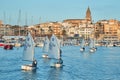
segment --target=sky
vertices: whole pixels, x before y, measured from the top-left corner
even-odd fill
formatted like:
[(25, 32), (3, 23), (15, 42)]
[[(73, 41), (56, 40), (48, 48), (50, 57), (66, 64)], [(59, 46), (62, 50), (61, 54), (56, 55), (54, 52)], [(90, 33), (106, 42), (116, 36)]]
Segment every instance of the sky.
[(59, 21), (61, 22), (66, 19), (84, 19), (85, 17), (87, 8), (89, 7), (91, 11), (92, 19), (95, 23), (96, 22), (100, 20), (107, 19), (107, 20), (111, 19), (115, 19), (120, 20), (120, 0), (0, 0), (0, 20), (2, 20), (5, 24), (9, 24), (16, 25), (16, 24), (23, 25), (32, 25), (47, 22), (54, 22)]

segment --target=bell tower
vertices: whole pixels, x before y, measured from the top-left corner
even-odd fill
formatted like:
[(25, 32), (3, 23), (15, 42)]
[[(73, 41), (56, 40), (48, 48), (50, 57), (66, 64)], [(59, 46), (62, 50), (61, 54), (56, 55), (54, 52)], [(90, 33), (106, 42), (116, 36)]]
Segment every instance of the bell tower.
[(90, 8), (88, 6), (88, 8), (86, 12), (86, 20), (91, 21), (92, 21)]

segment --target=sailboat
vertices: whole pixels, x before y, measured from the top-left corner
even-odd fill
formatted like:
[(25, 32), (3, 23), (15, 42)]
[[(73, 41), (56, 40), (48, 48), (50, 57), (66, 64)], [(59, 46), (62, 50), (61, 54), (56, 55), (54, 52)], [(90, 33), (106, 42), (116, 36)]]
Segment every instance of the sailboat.
[(37, 62), (34, 58), (34, 41), (30, 33), (29, 31), (26, 37), (25, 45), (24, 45), (23, 58), (24, 61), (32, 62), (32, 64), (22, 65), (21, 68), (23, 70), (35, 70), (37, 67)]
[(92, 40), (91, 38), (90, 45), (90, 52), (95, 52), (96, 50), (95, 44), (95, 40), (94, 39)]
[(43, 58), (48, 58), (49, 57), (48, 54), (45, 54), (48, 53), (49, 48), (49, 44), (50, 42), (47, 36), (46, 36), (44, 41), (44, 45), (42, 51), (43, 53), (46, 53), (42, 55)]
[(85, 40), (83, 38), (82, 41), (80, 50), (81, 52), (85, 51), (85, 46), (84, 48), (85, 42)]
[(51, 54), (51, 57), (53, 60), (52, 64), (50, 66), (52, 67), (59, 68), (63, 66), (63, 62), (61, 56), (62, 50), (61, 52), (60, 46), (60, 42), (57, 37), (53, 34), (50, 39), (49, 49), (48, 53)]

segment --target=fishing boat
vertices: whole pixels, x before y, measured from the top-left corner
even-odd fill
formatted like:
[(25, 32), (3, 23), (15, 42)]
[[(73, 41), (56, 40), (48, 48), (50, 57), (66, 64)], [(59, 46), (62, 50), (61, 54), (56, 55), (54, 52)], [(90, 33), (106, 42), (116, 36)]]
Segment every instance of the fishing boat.
[(85, 41), (86, 40), (82, 39), (80, 51), (82, 52), (85, 51)]
[(21, 66), (21, 69), (24, 70), (28, 70), (26, 71), (31, 70), (35, 70), (37, 67), (37, 62), (34, 57), (34, 41), (30, 33), (29, 31), (26, 37), (24, 48), (23, 55), (23, 60), (28, 62), (32, 62), (32, 64), (26, 64)]
[(49, 49), (48, 53), (51, 54), (52, 63), (50, 65), (51, 67), (60, 68), (63, 66), (63, 62), (61, 54), (62, 52), (60, 48), (60, 42), (57, 37), (53, 34), (50, 39)]
[(44, 45), (42, 49), (42, 52), (45, 53), (41, 56), (44, 58), (49, 58), (48, 53), (47, 55), (49, 48), (49, 44), (50, 42), (47, 36), (46, 36), (44, 41)]

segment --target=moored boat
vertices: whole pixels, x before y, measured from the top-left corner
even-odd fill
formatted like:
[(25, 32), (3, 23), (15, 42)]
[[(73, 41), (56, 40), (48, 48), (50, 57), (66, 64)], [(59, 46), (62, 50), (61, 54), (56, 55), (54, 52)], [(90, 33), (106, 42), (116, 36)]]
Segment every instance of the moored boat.
[(13, 49), (13, 45), (9, 44), (5, 44), (4, 47), (4, 49), (8, 50), (12, 50)]
[(0, 43), (0, 47), (4, 47), (6, 45), (4, 43)]
[(4, 40), (0, 40), (0, 47), (4, 47), (5, 45)]

